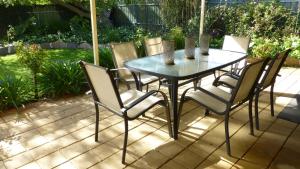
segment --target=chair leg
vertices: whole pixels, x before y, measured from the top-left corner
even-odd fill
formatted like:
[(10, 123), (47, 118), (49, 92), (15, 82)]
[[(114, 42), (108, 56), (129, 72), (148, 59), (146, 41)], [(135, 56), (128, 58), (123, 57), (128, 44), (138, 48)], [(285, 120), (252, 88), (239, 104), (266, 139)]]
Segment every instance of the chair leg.
[(273, 95), (274, 91), (274, 82), (271, 86), (270, 95), (270, 101), (271, 111), (271, 115), (274, 116), (274, 95), (273, 97), (274, 93)]
[[(172, 100), (172, 93), (171, 86), (168, 86), (168, 89), (170, 100)], [(168, 83), (168, 85), (169, 85), (169, 84)]]
[(99, 108), (97, 104), (95, 103), (96, 117), (96, 121), (95, 126), (96, 124), (95, 129), (95, 142), (98, 142), (98, 138), (99, 124)]
[(194, 91), (196, 91), (198, 80), (196, 80), (194, 81), (193, 82)]
[(165, 108), (165, 110), (167, 119), (168, 127), (169, 135), (172, 139), (173, 135), (172, 132), (173, 134), (172, 129), (171, 123), (170, 110), (167, 102)]
[(209, 109), (205, 109), (205, 116), (208, 116), (209, 114)]
[(178, 119), (177, 124), (179, 130), (179, 128), (181, 115), (183, 104), (185, 101), (182, 97), (179, 104), (178, 115)]
[(230, 140), (229, 135), (229, 129), (228, 124), (229, 126), (228, 122), (229, 124), (229, 114), (228, 111), (225, 115), (225, 133), (226, 143), (227, 153), (230, 157), (231, 155), (230, 141), (229, 138)]
[(125, 117), (124, 119), (125, 128), (124, 139), (123, 150), (122, 159), (122, 163), (125, 164), (126, 154), (127, 147), (128, 133), (128, 121)]
[(258, 108), (259, 94), (261, 92), (258, 91), (255, 96), (255, 119), (256, 129), (259, 130), (259, 117)]
[(250, 134), (253, 135), (254, 135), (253, 126), (253, 121), (252, 108), (253, 98), (252, 96), (249, 100), (249, 105), (248, 103), (249, 108), (248, 112), (249, 110), (249, 118), (250, 130)]
[(159, 81), (159, 85), (157, 90), (161, 90), (160, 89), (162, 83), (160, 78)]

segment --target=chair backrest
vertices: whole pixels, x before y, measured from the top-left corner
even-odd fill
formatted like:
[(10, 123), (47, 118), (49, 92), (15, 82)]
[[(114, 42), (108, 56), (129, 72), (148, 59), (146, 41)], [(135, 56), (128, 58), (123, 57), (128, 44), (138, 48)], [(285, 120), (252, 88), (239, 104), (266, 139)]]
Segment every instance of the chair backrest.
[(162, 38), (160, 37), (155, 37), (157, 38), (153, 38), (145, 39), (145, 43), (144, 41), (146, 51), (146, 55), (149, 56), (160, 54), (162, 53)]
[(123, 104), (120, 98), (120, 95), (118, 91), (115, 83), (114, 83), (112, 75), (109, 69), (91, 64), (81, 61), (80, 64), (84, 72), (89, 85), (92, 91), (94, 100), (100, 103), (107, 108), (114, 111), (115, 112), (120, 112), (120, 111), (123, 106)]
[(266, 58), (248, 65), (244, 68), (238, 81), (236, 86), (233, 90), (232, 98), (231, 99), (231, 103), (238, 103), (246, 101), (253, 93), (254, 89), (257, 84), (262, 72), (266, 65), (269, 60), (269, 58)]
[(250, 39), (249, 37), (240, 37), (225, 35), (222, 49), (225, 50), (237, 52), (243, 53), (247, 53), (249, 47)]
[(269, 86), (273, 83), (274, 83), (277, 76), (280, 70), (286, 59), (291, 51), (291, 49), (289, 49), (287, 50), (277, 54), (276, 55), (274, 59), (272, 59), (267, 70), (261, 82), (262, 88), (265, 88)]
[[(124, 66), (124, 62), (126, 62), (126, 61), (138, 58), (138, 56), (133, 42), (126, 42), (124, 43), (111, 43), (111, 47), (113, 55), (113, 59), (115, 67), (118, 68), (123, 68)], [(128, 76), (132, 74), (131, 73), (129, 70), (121, 70), (123, 71), (119, 71), (119, 75), (122, 77)]]

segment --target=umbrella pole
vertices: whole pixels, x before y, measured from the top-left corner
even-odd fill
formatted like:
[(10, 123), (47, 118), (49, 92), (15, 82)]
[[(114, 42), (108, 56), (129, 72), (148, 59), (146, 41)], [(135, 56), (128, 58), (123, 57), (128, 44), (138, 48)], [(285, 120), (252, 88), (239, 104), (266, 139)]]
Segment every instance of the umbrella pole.
[(199, 43), (200, 41), (200, 36), (203, 34), (204, 30), (203, 32), (204, 26), (205, 12), (205, 0), (201, 0), (201, 12), (200, 19), (199, 34)]
[(98, 39), (97, 26), (96, 9), (96, 5), (95, 0), (90, 0), (90, 4), (91, 18), (92, 33), (93, 47), (94, 63), (95, 65), (99, 65), (99, 56)]

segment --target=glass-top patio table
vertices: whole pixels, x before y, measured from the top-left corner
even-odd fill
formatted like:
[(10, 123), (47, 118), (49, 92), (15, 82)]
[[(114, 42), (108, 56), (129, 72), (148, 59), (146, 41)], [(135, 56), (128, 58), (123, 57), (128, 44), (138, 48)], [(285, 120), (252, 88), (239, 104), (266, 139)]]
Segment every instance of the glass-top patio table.
[[(184, 50), (175, 51), (175, 65), (166, 65), (164, 62), (163, 55), (158, 55), (140, 58), (132, 60), (125, 62), (125, 67), (129, 69), (134, 72), (139, 72), (163, 78), (167, 79), (170, 93), (171, 97), (171, 108), (173, 115), (173, 122), (172, 127), (174, 140), (178, 138), (178, 87), (189, 82), (196, 80), (210, 73), (212, 73), (216, 70), (226, 67), (246, 58), (246, 53), (241, 53), (216, 49), (209, 49), (209, 55), (204, 55), (200, 54), (200, 49), (196, 47), (195, 54), (195, 59), (189, 59), (185, 58)], [(187, 79), (189, 80), (184, 83), (178, 84), (178, 80), (183, 80)]]

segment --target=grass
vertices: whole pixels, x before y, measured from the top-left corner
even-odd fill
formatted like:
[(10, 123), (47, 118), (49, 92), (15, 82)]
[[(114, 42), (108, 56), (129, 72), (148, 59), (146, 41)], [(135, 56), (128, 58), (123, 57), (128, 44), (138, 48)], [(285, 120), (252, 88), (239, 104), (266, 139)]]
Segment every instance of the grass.
[[(52, 60), (57, 60), (74, 61), (78, 61), (84, 58), (88, 57), (92, 57), (92, 50), (74, 49), (56, 49), (52, 50), (45, 50), (47, 58), (47, 60), (51, 61)], [(30, 70), (20, 63), (17, 58), (16, 54), (12, 54), (14, 55), (9, 55), (4, 57), (0, 57), (0, 71), (3, 72), (9, 72), (13, 73), (18, 77), (26, 78), (30, 78), (31, 77), (30, 72)]]

